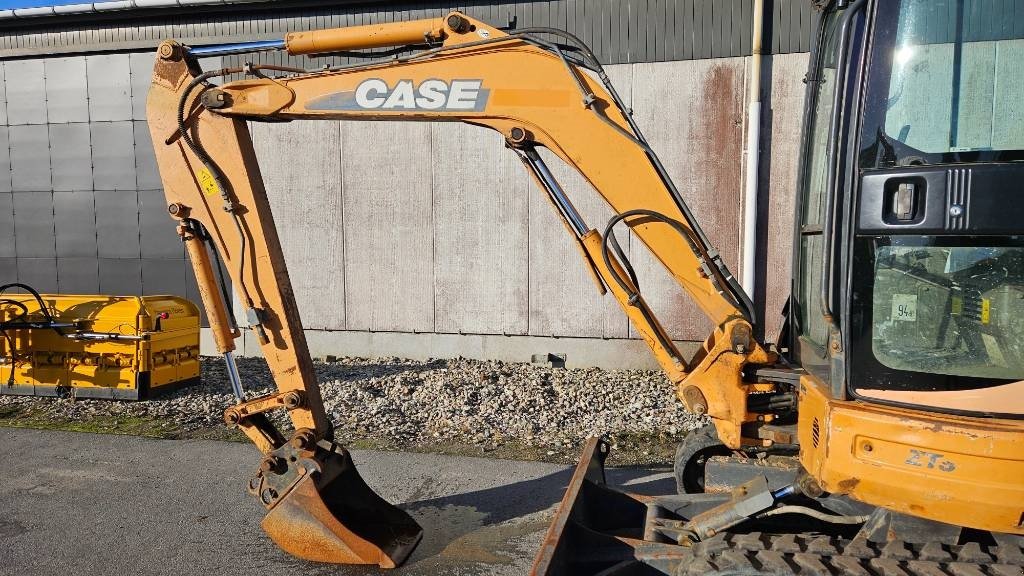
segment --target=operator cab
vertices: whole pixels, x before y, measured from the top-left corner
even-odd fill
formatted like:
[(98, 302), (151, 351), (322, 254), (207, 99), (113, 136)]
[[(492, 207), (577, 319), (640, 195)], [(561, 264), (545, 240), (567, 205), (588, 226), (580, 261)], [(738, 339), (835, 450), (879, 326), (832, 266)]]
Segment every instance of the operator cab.
[(834, 398), (929, 408), (934, 411), (997, 417), (1024, 417), (1024, 199), (1018, 198), (1024, 183), (1024, 2), (995, 3), (982, 0), (833, 1), (823, 12), (824, 22), (811, 57), (798, 206), (790, 348), (793, 360), (830, 386)]

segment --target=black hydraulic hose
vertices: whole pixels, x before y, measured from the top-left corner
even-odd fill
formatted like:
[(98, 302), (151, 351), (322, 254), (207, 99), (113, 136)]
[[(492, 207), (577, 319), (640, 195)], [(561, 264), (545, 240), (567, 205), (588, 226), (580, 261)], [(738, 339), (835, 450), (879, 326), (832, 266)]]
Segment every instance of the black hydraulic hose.
[[(687, 242), (688, 246), (698, 257), (702, 264), (707, 268), (706, 273), (710, 272), (710, 268), (696, 240), (692, 235), (692, 229), (688, 229), (684, 224), (661, 213), (647, 209), (635, 209), (618, 214), (611, 219), (606, 227), (604, 236), (602, 240), (603, 255), (606, 264), (610, 267), (609, 254), (609, 246), (620, 260), (629, 261), (612, 235), (612, 228), (619, 222), (632, 217), (645, 217), (668, 225), (674, 230)], [(713, 273), (709, 273), (708, 278), (720, 296), (730, 300), (731, 295), (726, 293)], [(630, 292), (623, 279), (613, 273), (613, 277), (624, 291)], [(634, 276), (628, 264), (622, 264), (629, 271), (631, 278)], [(732, 304), (739, 308), (741, 304), (732, 299)]]
[[(602, 240), (602, 259), (612, 278), (616, 283), (628, 296), (628, 304), (637, 307), (646, 320), (655, 330), (655, 335), (661, 345), (674, 360), (679, 360), (675, 347), (658, 323), (648, 305), (642, 301), (635, 273), (627, 257), (614, 236), (614, 226), (627, 218), (634, 217), (645, 217), (669, 225), (686, 240), (692, 250), (697, 251), (688, 229), (682, 223), (655, 211), (646, 209), (636, 209), (621, 213), (613, 217), (606, 226)], [(612, 252), (630, 277), (631, 285), (618, 273), (612, 263)]]
[(236, 209), (234, 202), (231, 197), (226, 177), (200, 143), (194, 141), (189, 133), (185, 121), (185, 109), (190, 95), (194, 89), (211, 78), (244, 72), (245, 68), (225, 68), (219, 70), (202, 73), (194, 78), (183, 91), (178, 103), (177, 114), (178, 130), (181, 138), (209, 172), (217, 187), (223, 201), (225, 210), (231, 214), (239, 237), (239, 261), (238, 268), (239, 287), (246, 302), (246, 307), (252, 309), (253, 302), (244, 284), (245, 255), (247, 248), (246, 236)]
[(40, 294), (31, 286), (21, 283), (10, 283), (0, 286), (0, 295), (12, 288), (19, 288), (25, 290), (31, 294), (39, 306), (40, 312), (45, 317), (48, 322), (53, 322), (54, 320), (50, 312)]
[[(16, 348), (16, 344), (13, 338), (8, 331), (7, 326), (0, 330), (8, 343), (10, 350), (10, 354), (11, 368), (7, 384), (9, 386), (13, 386), (14, 382), (15, 366), (17, 357)], [(28, 313), (28, 308), (22, 302), (12, 299), (6, 298), (0, 300), (0, 304), (9, 304), (21, 308), (21, 314), (14, 319), (15, 322), (24, 318)]]
[[(53, 323), (54, 319), (41, 296), (34, 288), (26, 284), (17, 283), (10, 283), (0, 286), (0, 295), (12, 288), (19, 288), (29, 292), (37, 303), (40, 311), (46, 319), (48, 323)], [(2, 332), (10, 347), (10, 357), (11, 365), (9, 377), (7, 382), (8, 386), (13, 386), (14, 382), (15, 366), (17, 360), (16, 345), (12, 337), (5, 328)], [(23, 313), (14, 320), (23, 320), (28, 313), (27, 307), (22, 303), (12, 299), (7, 298), (0, 301), (1, 302), (13, 304), (21, 308)], [(58, 334), (62, 334), (59, 329), (53, 328)]]
[(28, 309), (23, 302), (9, 298), (0, 299), (0, 304), (8, 304), (13, 305), (21, 309), (21, 314), (12, 321), (17, 321), (25, 317), (28, 313)]

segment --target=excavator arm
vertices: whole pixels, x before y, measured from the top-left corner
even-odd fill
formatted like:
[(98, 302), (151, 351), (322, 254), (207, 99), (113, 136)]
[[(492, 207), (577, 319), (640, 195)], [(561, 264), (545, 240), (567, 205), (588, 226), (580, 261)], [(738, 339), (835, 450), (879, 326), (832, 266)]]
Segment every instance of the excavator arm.
[[(270, 511), (263, 527), (285, 551), (313, 560), (397, 565), (413, 550), (421, 532), (409, 516), (378, 498), (359, 478), (346, 451), (335, 442), (323, 406), (280, 245), (246, 122), (312, 119), (458, 121), (498, 131), (563, 218), (602, 292), (610, 290), (692, 411), (710, 415), (724, 444), (734, 448), (762, 441), (743, 437), (743, 424), (771, 417), (747, 410), (747, 394), (771, 391), (773, 384), (744, 382), (744, 366), (770, 364), (775, 358), (754, 338), (752, 305), (707, 238), (591, 52), (573, 36), (549, 28), (505, 32), (456, 12), (445, 18), (290, 34), (281, 42), (191, 48), (169, 41), (160, 46), (147, 105), (147, 115), (170, 212), (191, 258), (218, 352), (225, 355), (238, 404), (225, 412), (226, 423), (241, 428), (265, 455), (249, 487)], [(639, 282), (611, 230), (619, 222), (629, 226), (709, 318), (715, 328), (695, 357), (684, 359), (638, 289)], [(410, 55), (353, 66), (311, 71), (258, 65), (204, 72), (198, 68), (197, 57), (277, 48), (296, 55), (407, 45), (422, 47)], [(233, 364), (234, 339), (238, 337), (208, 249), (215, 248), (231, 278), (279, 390), (265, 397), (247, 399)], [(539, 153), (544, 147), (580, 173), (617, 213), (601, 233), (590, 226), (574, 208)], [(285, 409), (294, 427), (288, 438), (273, 425), (267, 412)], [(244, 78), (215, 85), (210, 81), (231, 76)]]

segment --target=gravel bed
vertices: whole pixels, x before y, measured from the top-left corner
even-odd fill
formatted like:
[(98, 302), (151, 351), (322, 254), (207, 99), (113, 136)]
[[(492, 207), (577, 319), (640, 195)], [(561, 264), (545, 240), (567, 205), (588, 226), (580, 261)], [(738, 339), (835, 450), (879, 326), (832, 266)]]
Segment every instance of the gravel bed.
[[(570, 457), (582, 439), (595, 434), (609, 434), (614, 438), (659, 438), (669, 444), (704, 422), (686, 411), (675, 397), (673, 388), (661, 372), (640, 370), (554, 369), (531, 364), (461, 359), (420, 361), (392, 358), (343, 358), (336, 361), (314, 363), (327, 412), (337, 426), (336, 437), (344, 443), (365, 440), (376, 446), (400, 449), (451, 444), (480, 447), (485, 452), (509, 444), (534, 448), (539, 458), (564, 453)], [(202, 384), (147, 401), (124, 402), (0, 396), (0, 408), (17, 404), (35, 414), (65, 420), (87, 420), (93, 417), (139, 417), (165, 421), (164, 425), (186, 432), (223, 427), (222, 412), (234, 402), (221, 358), (202, 358)], [(263, 359), (243, 358), (237, 362), (249, 398), (271, 392), (272, 380)], [(278, 412), (274, 420), (282, 420), (285, 414)]]

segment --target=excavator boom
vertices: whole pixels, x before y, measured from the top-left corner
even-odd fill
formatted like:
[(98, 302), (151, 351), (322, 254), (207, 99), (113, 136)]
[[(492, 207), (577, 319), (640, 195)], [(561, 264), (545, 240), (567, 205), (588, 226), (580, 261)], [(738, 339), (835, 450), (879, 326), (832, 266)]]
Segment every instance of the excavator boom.
[[(741, 427), (753, 417), (745, 408), (750, 387), (742, 382), (742, 367), (749, 363), (769, 363), (773, 357), (753, 338), (753, 306), (706, 237), (589, 49), (569, 34), (547, 29), (505, 32), (455, 12), (446, 18), (289, 34), (283, 41), (191, 48), (169, 41), (161, 44), (146, 108), (170, 215), (177, 220), (194, 267), (218, 351), (224, 355), (239, 403), (225, 412), (226, 423), (241, 428), (265, 455), (249, 487), (270, 511), (263, 525), (279, 545), (299, 556), (333, 562), (400, 563), (419, 539), (419, 530), (407, 515), (378, 498), (361, 482), (345, 450), (333, 442), (331, 426), (325, 414), (246, 122), (314, 119), (459, 121), (499, 131), (564, 220), (601, 292), (611, 291), (691, 409), (712, 416), (725, 442), (738, 447), (743, 443)], [(628, 225), (710, 318), (716, 330), (695, 358), (683, 358), (641, 295), (635, 275), (611, 230), (618, 222)], [(275, 49), (308, 54), (409, 44), (423, 48), (407, 56), (355, 66), (307, 71), (268, 65), (201, 72), (197, 57)], [(213, 271), (209, 249), (214, 248), (228, 271), (278, 387), (277, 394), (247, 399), (233, 363), (234, 340), (239, 334)], [(569, 200), (539, 152), (543, 147), (580, 172), (618, 214), (602, 233), (588, 225)], [(286, 409), (295, 429), (288, 439), (273, 426), (266, 412)], [(304, 542), (310, 533), (324, 535), (317, 547)], [(360, 512), (346, 510), (359, 500), (370, 507)], [(244, 78), (215, 85), (210, 81), (233, 76)]]

